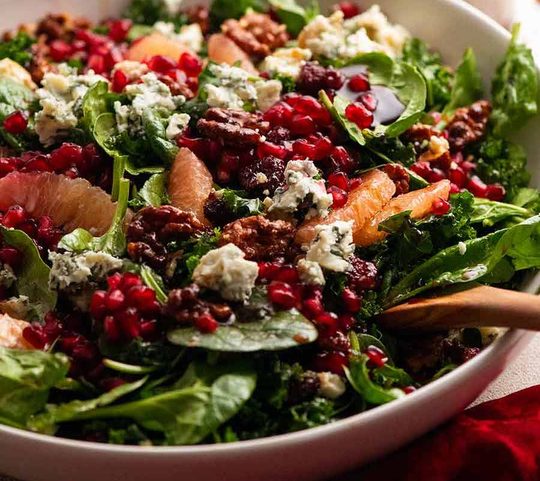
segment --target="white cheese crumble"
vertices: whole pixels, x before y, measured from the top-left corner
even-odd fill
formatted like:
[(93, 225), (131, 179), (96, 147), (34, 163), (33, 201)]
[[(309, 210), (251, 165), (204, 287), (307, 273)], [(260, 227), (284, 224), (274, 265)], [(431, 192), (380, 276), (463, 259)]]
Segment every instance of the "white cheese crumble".
[(257, 107), (260, 111), (265, 111), (272, 105), (279, 100), (282, 87), (281, 83), (277, 80), (266, 80), (255, 76), (243, 69), (224, 64), (219, 65), (211, 65), (209, 68), (212, 74), (216, 76), (218, 80), (218, 85), (209, 84), (205, 86), (207, 97), (207, 102), (210, 107), (216, 107), (241, 110), (245, 107)]
[(41, 110), (35, 115), (35, 128), (41, 143), (46, 146), (54, 144), (58, 136), (77, 126), (78, 118), (82, 115), (81, 111), (82, 101), (89, 88), (99, 81), (108, 81), (103, 77), (91, 71), (84, 75), (78, 75), (75, 70), (62, 63), (58, 68), (59, 73), (46, 73), (42, 82), (43, 87), (37, 90)]
[(167, 138), (172, 140), (178, 136), (187, 126), (190, 120), (190, 115), (183, 113), (177, 114), (172, 115), (169, 121), (168, 125), (166, 129), (166, 134)]
[(254, 287), (258, 274), (258, 266), (256, 262), (246, 260), (244, 252), (234, 244), (227, 244), (219, 248), (212, 250), (200, 258), (200, 262), (193, 272), (193, 281), (200, 286), (208, 288), (219, 292), (224, 299), (235, 301), (242, 301), (248, 299)]
[(144, 75), (149, 72), (149, 67), (145, 64), (137, 61), (127, 60), (123, 60), (115, 65), (112, 72), (113, 74), (117, 71), (122, 71), (126, 76), (129, 82), (132, 82), (139, 79)]
[(5, 59), (0, 60), (0, 76), (6, 77), (16, 82), (24, 85), (29, 88), (33, 90), (37, 87), (33, 81), (30, 73), (26, 69), (16, 62), (8, 58), (3, 58)]
[(461, 255), (465, 255), (466, 251), (467, 251), (467, 247), (465, 243), (461, 241), (459, 242), (458, 243), (458, 250), (460, 254)]
[(285, 172), (286, 187), (276, 189), (269, 212), (274, 212), (286, 214), (291, 214), (295, 212), (299, 206), (307, 200), (311, 203), (310, 207), (306, 215), (306, 219), (318, 216), (323, 218), (327, 216), (329, 207), (332, 205), (332, 196), (326, 192), (325, 184), (323, 178), (316, 178), (320, 176), (318, 169), (311, 160), (297, 160), (288, 162)]
[(317, 376), (320, 383), (319, 394), (323, 397), (330, 399), (337, 399), (346, 392), (346, 386), (342, 378), (338, 375), (333, 373), (327, 372), (318, 372)]
[(284, 48), (278, 49), (270, 55), (266, 57), (259, 67), (259, 70), (267, 72), (272, 76), (278, 75), (292, 78), (294, 81), (298, 78), (301, 69), (304, 64), (311, 59), (312, 55), (311, 50), (295, 47), (290, 48)]
[(348, 259), (354, 252), (353, 236), (352, 231), (353, 221), (338, 221), (327, 225), (320, 225), (316, 227), (316, 236), (309, 246), (306, 256), (306, 260), (317, 263), (322, 267), (329, 270), (337, 272), (345, 272), (349, 267)]
[(325, 285), (325, 279), (324, 274), (320, 265), (316, 262), (311, 261), (304, 259), (298, 260), (298, 262), (296, 267), (301, 281), (308, 285)]
[(443, 137), (432, 135), (430, 138), (428, 145), (428, 149), (417, 159), (420, 161), (432, 161), (438, 159), (445, 154), (449, 152), (450, 148), (448, 140)]
[(405, 41), (409, 38), (409, 34), (403, 27), (389, 23), (388, 19), (381, 11), (379, 5), (375, 5), (363, 13), (350, 19), (344, 20), (343, 12), (338, 10), (328, 17), (318, 15), (303, 29), (298, 38), (298, 46), (311, 50), (314, 56), (330, 58), (352, 58), (364, 53), (380, 51), (394, 57), (401, 53)]
[(204, 40), (203, 34), (200, 25), (196, 23), (182, 26), (178, 34), (176, 33), (174, 24), (170, 22), (158, 21), (153, 26), (153, 30), (164, 36), (182, 44), (194, 52), (199, 52), (203, 46)]
[(49, 252), (49, 259), (52, 264), (49, 276), (49, 287), (54, 290), (62, 290), (73, 284), (81, 284), (87, 282), (91, 277), (102, 278), (110, 272), (121, 268), (123, 264), (122, 260), (103, 252), (98, 252), (88, 251), (80, 254)]

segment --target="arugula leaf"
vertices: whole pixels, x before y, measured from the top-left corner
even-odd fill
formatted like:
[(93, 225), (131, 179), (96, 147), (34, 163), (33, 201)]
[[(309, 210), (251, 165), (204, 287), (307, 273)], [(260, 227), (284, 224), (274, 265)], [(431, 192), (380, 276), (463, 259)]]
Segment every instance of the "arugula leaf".
[(518, 38), (520, 27), (517, 23), (512, 30), (512, 38), (504, 59), (498, 67), (492, 82), (492, 98), (493, 110), (491, 116), (491, 126), (495, 135), (504, 137), (524, 126), (526, 122), (538, 112), (538, 99), (539, 89), (538, 74), (531, 50), (523, 44), (518, 43)]
[(511, 218), (516, 218), (519, 220), (523, 220), (534, 214), (528, 209), (511, 204), (493, 201), (487, 199), (475, 198), (474, 201), (474, 210), (470, 219), (471, 223), (481, 223), (483, 227), (490, 227), (501, 221)]
[(0, 59), (8, 58), (23, 66), (27, 65), (31, 61), (32, 57), (30, 50), (31, 45), (36, 41), (25, 32), (19, 31), (11, 40), (0, 42)]
[(269, 0), (270, 5), (276, 12), (280, 20), (286, 25), (287, 29), (292, 36), (297, 36), (303, 28), (308, 23), (319, 14), (319, 4), (314, 0), (309, 6), (305, 8), (301, 6), (294, 0)]
[(449, 102), (445, 107), (443, 112), (448, 113), (453, 111), (457, 108), (470, 105), (480, 98), (483, 94), (482, 80), (479, 72), (475, 55), (472, 49), (470, 48), (465, 51), (461, 62), (456, 70), (454, 81)]
[(280, 311), (260, 321), (237, 323), (225, 326), (220, 326), (214, 333), (204, 334), (193, 327), (179, 328), (168, 332), (167, 336), (169, 341), (174, 344), (189, 347), (201, 347), (210, 350), (228, 352), (250, 352), (263, 350), (268, 351), (281, 350), (309, 343), (315, 341), (318, 335), (316, 327), (295, 309), (288, 311)]
[(55, 291), (50, 290), (48, 285), (49, 279), (50, 268), (42, 259), (35, 243), (25, 232), (0, 226), (0, 233), (5, 243), (17, 249), (21, 254), (21, 264), (16, 271), (17, 276), (16, 285), (17, 291), (20, 295), (27, 296), (32, 306), (39, 318), (40, 318), (55, 307), (57, 299), (57, 295)]
[(536, 215), (518, 224), (497, 231), (482, 237), (466, 241), (461, 245), (449, 247), (438, 253), (414, 269), (392, 288), (385, 300), (386, 306), (393, 305), (433, 288), (476, 281), (485, 282), (499, 282), (508, 280), (492, 274), (512, 275), (514, 271), (540, 267), (540, 252), (538, 248), (540, 240), (540, 215)]
[(160, 206), (169, 203), (169, 200), (167, 190), (167, 175), (164, 173), (159, 173), (157, 174), (153, 174), (144, 184), (140, 190), (136, 193), (136, 197), (129, 202), (130, 206), (140, 208), (147, 206), (159, 207)]
[(24, 427), (29, 416), (43, 409), (47, 401), (50, 389), (66, 378), (70, 362), (64, 354), (54, 354), (38, 350), (17, 350), (0, 347), (0, 422), (17, 427)]

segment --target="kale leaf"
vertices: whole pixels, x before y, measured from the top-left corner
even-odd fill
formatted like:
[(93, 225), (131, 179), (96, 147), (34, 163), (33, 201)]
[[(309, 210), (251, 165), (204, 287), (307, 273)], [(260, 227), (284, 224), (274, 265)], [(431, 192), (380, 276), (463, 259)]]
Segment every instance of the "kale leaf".
[(23, 66), (26, 66), (32, 58), (32, 54), (30, 52), (30, 47), (36, 41), (26, 33), (21, 31), (16, 34), (12, 39), (0, 43), (0, 59), (8, 58)]

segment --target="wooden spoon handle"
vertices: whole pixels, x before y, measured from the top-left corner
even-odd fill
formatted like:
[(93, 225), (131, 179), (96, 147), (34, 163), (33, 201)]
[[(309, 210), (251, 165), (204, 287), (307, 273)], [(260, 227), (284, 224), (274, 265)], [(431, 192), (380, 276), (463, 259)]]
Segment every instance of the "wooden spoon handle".
[(393, 330), (438, 330), (451, 328), (474, 327), (506, 327), (519, 328), (540, 331), (540, 296), (486, 286), (479, 286), (452, 293), (441, 297), (414, 299), (385, 311), (376, 319), (383, 327)]

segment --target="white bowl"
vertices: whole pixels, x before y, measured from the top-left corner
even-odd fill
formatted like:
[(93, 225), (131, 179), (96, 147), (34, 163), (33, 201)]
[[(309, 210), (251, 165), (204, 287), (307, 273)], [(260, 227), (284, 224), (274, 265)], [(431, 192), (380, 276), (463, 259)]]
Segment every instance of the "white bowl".
[[(131, 447), (82, 442), (46, 436), (0, 426), (0, 471), (26, 481), (174, 481), (192, 479), (199, 481), (280, 481), (321, 480), (364, 464), (401, 446), (438, 425), (465, 408), (497, 377), (531, 338), (531, 334), (523, 331), (510, 331), (476, 358), (439, 380), (400, 400), (328, 425), (305, 431), (258, 440), (230, 444), (180, 447)], [(455, 65), (466, 47), (474, 47), (482, 74), (487, 86), (496, 65), (504, 54), (510, 35), (493, 21), (464, 2), (447, 0), (378, 0), (393, 21), (403, 24), (415, 35), (424, 39), (441, 52), (448, 63)], [(32, 21), (48, 11), (66, 10), (96, 19), (119, 12), (125, 1), (99, 0), (72, 1), (52, 0), (3, 0), (2, 5), (4, 13), (0, 18), (0, 30), (12, 27), (18, 23)], [(520, 136), (529, 153), (535, 184), (539, 186), (540, 162), (540, 135), (540, 121), (536, 118)], [(540, 282), (538, 277), (527, 282), (526, 291), (535, 292)]]

